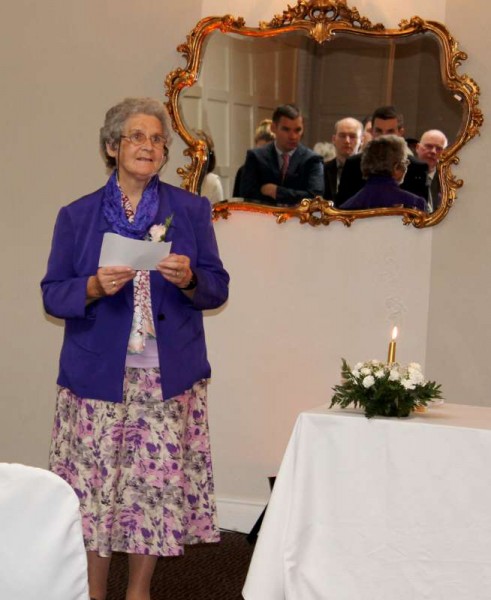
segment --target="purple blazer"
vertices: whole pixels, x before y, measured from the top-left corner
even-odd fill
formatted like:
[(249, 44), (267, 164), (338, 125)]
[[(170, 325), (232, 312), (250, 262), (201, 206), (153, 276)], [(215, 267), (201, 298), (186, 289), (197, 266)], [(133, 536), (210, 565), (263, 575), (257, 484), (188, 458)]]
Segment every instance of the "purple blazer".
[(369, 177), (363, 187), (353, 196), (338, 207), (343, 210), (353, 210), (392, 207), (402, 205), (406, 208), (414, 208), (422, 211), (426, 211), (427, 207), (425, 199), (399, 187), (396, 181), (391, 176), (377, 175)]
[[(129, 283), (113, 296), (107, 296), (86, 305), (86, 288), (88, 277), (96, 273), (104, 233), (111, 230), (103, 214), (101, 201), (104, 192), (103, 188), (60, 209), (57, 219), (46, 274), (41, 283), (44, 306), (48, 314), (66, 320), (57, 384), (68, 388), (78, 396), (121, 403), (123, 396), (123, 382), (127, 347), (133, 316), (133, 282)], [(198, 280), (193, 299), (189, 299), (175, 286), (164, 279), (158, 271), (150, 271), (150, 281), (153, 315), (155, 325), (164, 400), (173, 397), (190, 388), (194, 382), (210, 376), (211, 370), (208, 362), (205, 343), (202, 310), (217, 308), (227, 300), (229, 276), (220, 260), (211, 218), (211, 208), (208, 200), (160, 181), (159, 192), (159, 207), (155, 221), (162, 224), (169, 215), (174, 214), (173, 223), (166, 239), (172, 242), (172, 252), (189, 256), (192, 269)]]

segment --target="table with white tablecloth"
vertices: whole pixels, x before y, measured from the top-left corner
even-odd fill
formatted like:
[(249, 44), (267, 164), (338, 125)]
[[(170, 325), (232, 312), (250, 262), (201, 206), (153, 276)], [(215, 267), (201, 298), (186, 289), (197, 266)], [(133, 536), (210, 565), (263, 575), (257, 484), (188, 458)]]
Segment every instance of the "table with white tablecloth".
[(367, 419), (362, 413), (322, 407), (300, 414), (286, 450), (256, 546), (243, 593), (246, 600), (490, 600), (491, 589), (491, 408), (445, 404), (405, 419), (379, 418)]

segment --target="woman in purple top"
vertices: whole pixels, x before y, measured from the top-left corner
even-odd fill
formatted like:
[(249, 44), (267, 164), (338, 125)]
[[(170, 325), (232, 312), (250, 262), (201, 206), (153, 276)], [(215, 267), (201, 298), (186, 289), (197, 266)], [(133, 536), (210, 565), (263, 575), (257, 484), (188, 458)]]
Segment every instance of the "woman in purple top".
[[(208, 200), (159, 181), (158, 173), (167, 160), (171, 129), (167, 112), (159, 101), (147, 98), (130, 98), (109, 109), (100, 132), (100, 147), (111, 175), (104, 187), (62, 208), (56, 222), (46, 275), (41, 282), (45, 310), (51, 315), (65, 320), (65, 332), (60, 359), (57, 402), (50, 455), (50, 468), (72, 485), (80, 500), (85, 544), (87, 550), (91, 599), (105, 600), (111, 552), (129, 553), (129, 579), (126, 600), (150, 600), (150, 582), (158, 556), (182, 555), (184, 544), (218, 541), (206, 405), (206, 379), (211, 375), (205, 347), (202, 310), (220, 307), (227, 299), (229, 277), (219, 257)], [(128, 266), (98, 267), (101, 246), (105, 231), (136, 239), (172, 242), (171, 253), (150, 271), (135, 270)]]
[(427, 210), (426, 202), (423, 198), (405, 190), (400, 189), (400, 185), (404, 179), (409, 162), (408, 157), (409, 152), (406, 142), (402, 137), (394, 135), (385, 135), (369, 141), (362, 152), (361, 163), (361, 171), (366, 182), (363, 188), (339, 207), (343, 210), (353, 210), (402, 206), (423, 211)]

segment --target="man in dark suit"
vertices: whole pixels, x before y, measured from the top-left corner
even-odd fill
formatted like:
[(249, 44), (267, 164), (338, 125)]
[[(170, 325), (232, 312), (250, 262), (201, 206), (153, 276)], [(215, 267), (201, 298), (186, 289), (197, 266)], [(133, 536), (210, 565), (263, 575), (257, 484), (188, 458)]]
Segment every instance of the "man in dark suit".
[(428, 200), (428, 208), (429, 212), (433, 212), (439, 208), (441, 201), (441, 191), (439, 177), (437, 170), (438, 162), (443, 151), (448, 146), (448, 140), (444, 133), (436, 129), (425, 131), (416, 147), (416, 154), (419, 160), (425, 162), (428, 166), (429, 193)]
[(322, 158), (300, 143), (303, 133), (303, 118), (298, 108), (294, 105), (281, 105), (273, 112), (271, 130), (276, 136), (275, 140), (260, 148), (248, 150), (240, 184), (240, 196), (248, 200), (253, 200), (276, 206), (292, 206), (298, 204), (303, 198), (313, 198), (318, 195), (322, 196), (324, 191), (324, 179)]
[[(346, 160), (342, 173), (335, 204), (338, 207), (358, 192), (365, 184), (361, 170), (361, 154), (357, 154)], [(398, 135), (404, 138), (404, 128), (402, 115), (398, 114), (394, 106), (385, 106), (375, 109), (372, 118), (372, 137), (376, 139), (384, 135)], [(428, 182), (427, 178), (428, 168), (427, 164), (409, 155), (409, 163), (404, 180), (400, 187), (427, 200), (428, 196)]]
[(362, 123), (356, 119), (349, 117), (336, 121), (332, 138), (332, 142), (335, 148), (336, 154), (335, 158), (325, 163), (324, 167), (325, 183), (324, 198), (328, 200), (334, 200), (336, 196), (341, 174), (346, 160), (351, 156), (359, 152), (362, 139), (363, 127)]

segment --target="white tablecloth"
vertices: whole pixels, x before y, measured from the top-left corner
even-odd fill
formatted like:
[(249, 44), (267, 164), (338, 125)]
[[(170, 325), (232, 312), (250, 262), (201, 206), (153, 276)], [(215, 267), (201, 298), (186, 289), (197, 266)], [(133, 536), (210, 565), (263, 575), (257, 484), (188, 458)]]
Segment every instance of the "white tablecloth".
[(300, 414), (284, 457), (256, 546), (243, 593), (247, 600), (490, 600), (491, 594), (491, 408), (444, 404), (424, 414), (403, 419), (366, 418), (359, 413), (321, 408)]

